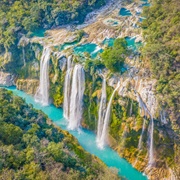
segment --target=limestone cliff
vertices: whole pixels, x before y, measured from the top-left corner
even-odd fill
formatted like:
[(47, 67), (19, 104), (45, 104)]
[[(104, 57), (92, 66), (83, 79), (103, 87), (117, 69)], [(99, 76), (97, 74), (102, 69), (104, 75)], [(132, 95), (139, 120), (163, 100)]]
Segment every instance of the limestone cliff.
[(16, 86), (18, 90), (21, 90), (27, 93), (28, 94), (32, 94), (33, 96), (36, 92), (37, 88), (39, 84), (39, 80), (33, 79), (18, 79), (16, 82)]
[(0, 71), (0, 86), (8, 86), (6, 87), (14, 85), (15, 84), (14, 81), (15, 76), (9, 73), (7, 73)]
[[(113, 100), (111, 116), (109, 127), (109, 145), (117, 151), (121, 156), (125, 158), (139, 170), (146, 173), (150, 179), (154, 180), (159, 179), (172, 180), (180, 178), (179, 170), (180, 158), (180, 133), (178, 124), (170, 118), (169, 114), (162, 107), (156, 95), (156, 79), (151, 74), (141, 60), (138, 53), (132, 53), (132, 56), (128, 57), (125, 63), (127, 67), (125, 73), (112, 73), (106, 69), (96, 65), (94, 61), (89, 61), (90, 56), (85, 54), (85, 58), (74, 53), (74, 47), (85, 43), (96, 43), (100, 48), (104, 48), (102, 41), (106, 38), (113, 38), (131, 36), (137, 36), (136, 41), (143, 41), (141, 29), (134, 27), (134, 23), (138, 23), (139, 17), (135, 14), (139, 9), (139, 3), (134, 3), (126, 7), (132, 11), (133, 16), (122, 18), (118, 13), (116, 7), (120, 8), (122, 6), (116, 6), (115, 1), (112, 5), (114, 11), (107, 11), (103, 9), (103, 13), (99, 16), (97, 21), (91, 21), (91, 14), (88, 16), (87, 21), (84, 25), (75, 27), (70, 26), (56, 30), (47, 31), (48, 35), (43, 38), (35, 37), (29, 40), (25, 39), (27, 43), (23, 43), (23, 38), (20, 44), (21, 48), (21, 62), (24, 66), (17, 71), (18, 79), (16, 83), (17, 88), (31, 94), (35, 94), (39, 81), (39, 69), (40, 59), (42, 52), (42, 46), (48, 46), (52, 50), (50, 61), (49, 73), (50, 85), (49, 90), (51, 102), (57, 107), (63, 107), (63, 98), (64, 82), (66, 71), (68, 57), (72, 57), (74, 64), (79, 63), (83, 65), (86, 73), (86, 87), (84, 95), (84, 109), (82, 126), (92, 130), (96, 133), (98, 120), (98, 111), (101, 94), (102, 82), (102, 73), (107, 79), (107, 99), (109, 99), (118, 81), (120, 81), (120, 87)], [(13, 84), (10, 74), (0, 73), (0, 84), (11, 85)], [(149, 164), (150, 142), (153, 135), (153, 163)], [(84, 35), (77, 39), (79, 30), (83, 30)], [(112, 26), (115, 21), (118, 25)], [(152, 118), (154, 130), (152, 131)], [(62, 46), (68, 46), (63, 49)], [(23, 54), (25, 49), (25, 57)]]

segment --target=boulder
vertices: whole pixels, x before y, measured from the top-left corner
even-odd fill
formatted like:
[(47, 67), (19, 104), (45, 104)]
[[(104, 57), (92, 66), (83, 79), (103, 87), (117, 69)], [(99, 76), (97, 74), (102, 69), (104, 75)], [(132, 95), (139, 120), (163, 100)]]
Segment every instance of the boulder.
[(7, 73), (0, 71), (0, 86), (6, 86), (7, 87), (15, 85), (14, 84), (14, 75), (13, 75), (9, 73)]

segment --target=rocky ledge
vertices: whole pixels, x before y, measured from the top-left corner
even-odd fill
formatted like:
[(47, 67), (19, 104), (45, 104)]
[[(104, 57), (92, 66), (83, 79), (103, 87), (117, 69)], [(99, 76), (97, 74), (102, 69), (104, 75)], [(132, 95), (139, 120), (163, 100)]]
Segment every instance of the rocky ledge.
[(35, 94), (37, 88), (39, 84), (39, 80), (35, 79), (18, 79), (16, 82), (17, 89), (20, 90), (21, 90), (25, 92), (28, 94)]
[(15, 76), (9, 73), (1, 72), (0, 73), (0, 86), (6, 86), (7, 87), (15, 85), (14, 84), (14, 80)]

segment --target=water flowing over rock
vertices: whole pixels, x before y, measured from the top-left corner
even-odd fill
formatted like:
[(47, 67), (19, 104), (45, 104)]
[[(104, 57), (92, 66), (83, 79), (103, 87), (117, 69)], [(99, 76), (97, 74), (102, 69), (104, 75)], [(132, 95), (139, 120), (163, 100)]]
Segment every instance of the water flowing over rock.
[(70, 56), (69, 58), (68, 56), (67, 63), (67, 69), (65, 78), (64, 87), (64, 95), (63, 110), (64, 110), (63, 113), (64, 117), (68, 120), (69, 118), (70, 108), (69, 110), (70, 106), (70, 97), (71, 93), (70, 95), (71, 91), (71, 81), (72, 77), (71, 79), (73, 69), (72, 64), (72, 56)]
[(81, 123), (83, 111), (83, 99), (85, 87), (85, 73), (83, 68), (82, 65), (78, 64), (76, 65), (75, 66), (73, 72), (72, 85), (71, 89), (70, 106), (70, 111), (68, 128), (72, 130), (77, 129), (79, 128)]
[(49, 103), (49, 63), (51, 52), (51, 51), (48, 47), (44, 47), (40, 63), (40, 84), (37, 90), (35, 95), (35, 99), (36, 101), (41, 103), (42, 105), (47, 106)]
[[(150, 123), (149, 140), (150, 141), (149, 146), (149, 157), (148, 166), (152, 166), (154, 162), (154, 150), (153, 152), (154, 144), (153, 139), (154, 127), (154, 123), (153, 114), (154, 114), (153, 110), (148, 110), (147, 106), (146, 105), (143, 101), (139, 94), (137, 92), (137, 101), (139, 102), (140, 110), (141, 108), (141, 113), (143, 112), (145, 116), (149, 116), (151, 121)], [(138, 146), (139, 150), (142, 146), (142, 138), (145, 128), (145, 119), (144, 119), (142, 131), (139, 141)], [(150, 92), (148, 95), (147, 105), (148, 103), (149, 107), (153, 106), (153, 95), (152, 97)]]
[(160, 119), (162, 124), (167, 124), (168, 122), (166, 118), (166, 112), (163, 110), (161, 110), (160, 115)]
[(150, 141), (149, 154), (149, 158), (148, 165), (151, 166), (153, 165), (154, 161), (154, 152), (153, 147), (154, 149), (154, 141), (153, 140), (154, 136), (153, 138), (154, 128), (154, 121), (152, 117), (151, 116), (151, 120), (150, 133)]
[(22, 55), (24, 66), (26, 66), (25, 52), (25, 46), (27, 46), (28, 45), (30, 41), (29, 38), (28, 38), (24, 36), (23, 35), (18, 44), (18, 46), (22, 46)]
[(149, 106), (150, 107), (151, 107), (149, 111), (151, 121), (150, 128), (150, 140), (149, 155), (149, 159), (148, 163), (150, 167), (151, 166), (154, 164), (154, 135), (153, 137), (154, 131), (154, 116), (155, 112), (153, 106), (155, 104), (153, 104), (155, 100), (154, 99), (154, 94), (153, 96), (152, 92), (149, 92), (148, 94), (148, 98), (147, 103)]
[(104, 146), (106, 142), (108, 132), (109, 118), (110, 120), (111, 108), (112, 100), (113, 100), (115, 93), (118, 89), (120, 86), (120, 82), (118, 82), (117, 86), (114, 90), (112, 94), (109, 102), (107, 108), (105, 116), (103, 125), (102, 132), (100, 139), (100, 141), (98, 143), (98, 147), (102, 149), (103, 149)]
[(59, 62), (59, 66), (62, 71), (64, 71), (66, 67), (67, 61), (66, 56), (65, 58), (64, 56), (60, 58)]
[(143, 135), (145, 130), (145, 126), (146, 120), (144, 117), (142, 130), (138, 144), (138, 149), (140, 150), (142, 147), (142, 143)]
[(102, 134), (102, 129), (104, 121), (106, 108), (107, 95), (106, 94), (106, 80), (107, 79), (103, 78), (102, 90), (100, 104), (98, 115), (98, 121), (97, 136), (97, 143), (100, 143), (100, 139)]
[[(126, 77), (128, 78), (120, 78), (122, 82), (118, 92), (120, 96), (126, 97), (126, 96), (135, 100), (139, 103), (140, 111), (141, 116), (145, 117), (143, 123), (142, 131), (140, 137), (138, 145), (138, 147), (139, 151), (142, 147), (142, 141), (144, 133), (146, 126), (146, 117), (150, 119), (149, 125), (148, 138), (148, 169), (152, 167), (153, 166), (155, 162), (154, 151), (154, 135), (153, 137), (154, 131), (154, 119), (156, 111), (158, 106), (157, 101), (154, 94), (154, 87), (155, 81), (153, 80), (146, 79), (140, 78), (136, 76), (132, 78)], [(109, 81), (108, 83), (111, 87), (112, 86), (112, 82), (116, 80), (113, 76)]]

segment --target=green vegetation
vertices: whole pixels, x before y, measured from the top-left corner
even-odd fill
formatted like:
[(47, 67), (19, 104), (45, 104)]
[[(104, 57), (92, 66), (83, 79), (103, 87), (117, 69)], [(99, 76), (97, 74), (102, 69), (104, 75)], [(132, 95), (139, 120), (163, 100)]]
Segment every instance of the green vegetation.
[(122, 39), (116, 39), (113, 46), (111, 47), (106, 48), (102, 54), (102, 58), (104, 63), (106, 67), (107, 68), (111, 70), (113, 72), (119, 72), (121, 67), (123, 66), (125, 59), (126, 56), (128, 51), (127, 50), (127, 43), (125, 39), (121, 38)]
[(163, 108), (170, 114), (170, 118), (174, 121), (179, 121), (177, 122), (180, 126), (179, 99), (178, 97), (180, 93), (179, 84), (180, 79), (179, 70), (179, 64), (180, 56), (179, 52), (180, 36), (179, 32), (180, 26), (180, 5), (179, 1), (173, 0), (154, 0), (152, 6), (148, 8), (148, 7), (144, 8), (143, 16), (147, 18), (142, 22), (142, 26), (144, 29), (144, 36), (146, 43), (143, 49), (143, 53), (144, 61), (146, 61), (146, 65), (149, 61), (151, 71), (152, 71), (154, 77), (158, 80), (157, 85), (157, 92), (159, 95), (159, 101)]
[[(105, 4), (105, 0), (90, 0), (86, 1), (82, 0), (38, 0), (10, 0), (12, 1), (6, 0), (1, 0), (0, 3), (0, 54), (3, 55), (9, 52), (11, 56), (8, 63), (6, 58), (0, 55), (0, 67), (6, 63), (7, 64), (11, 63), (11, 60), (15, 62), (17, 67), (22, 66), (21, 61), (21, 50), (17, 46), (19, 40), (24, 34), (30, 36), (39, 29), (42, 31), (42, 29), (50, 29), (65, 24), (72, 22), (77, 23), (83, 23), (84, 19), (88, 12)], [(10, 70), (8, 65), (8, 67), (3, 67), (6, 71)], [(82, 36), (82, 32), (78, 35)]]
[(99, 76), (97, 74), (97, 69), (104, 67), (104, 66), (100, 60), (98, 59), (93, 59), (95, 60), (90, 59), (86, 59), (85, 63), (86, 79), (86, 85), (85, 83), (86, 88), (84, 94), (84, 110), (83, 119), (84, 117), (83, 125), (87, 127), (88, 129), (95, 130), (96, 128), (98, 117), (97, 118), (98, 114), (97, 97), (99, 93), (99, 91), (101, 87), (101, 80)]
[(81, 179), (86, 179), (90, 180), (97, 179), (119, 179), (116, 175), (112, 174), (110, 170), (97, 158), (84, 151), (75, 138), (67, 132), (62, 130), (51, 123), (43, 113), (32, 108), (32, 105), (27, 105), (23, 99), (12, 95), (13, 92), (0, 88), (0, 179), (12, 179), (35, 180), (42, 179), (46, 180), (55, 179), (66, 179), (70, 180)]

